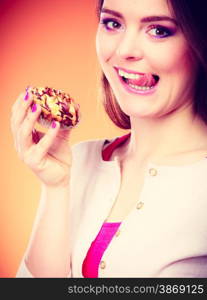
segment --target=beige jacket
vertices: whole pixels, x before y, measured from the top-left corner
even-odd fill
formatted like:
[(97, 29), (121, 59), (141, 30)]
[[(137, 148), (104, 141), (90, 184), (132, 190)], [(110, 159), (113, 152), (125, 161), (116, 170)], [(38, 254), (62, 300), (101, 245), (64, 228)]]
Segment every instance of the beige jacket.
[[(123, 221), (120, 226), (120, 234), (112, 239), (101, 260), (105, 262), (105, 268), (99, 267), (99, 277), (193, 277), (207, 277), (207, 158), (192, 164), (183, 166), (162, 166), (149, 163), (145, 176), (144, 186), (139, 201), (144, 202), (144, 207), (140, 209), (134, 208)], [(120, 173), (118, 161), (104, 161), (101, 154), (104, 140), (93, 140), (79, 143), (73, 146), (73, 161), (71, 187), (71, 197), (72, 201), (71, 214), (72, 231), (70, 236), (72, 245), (71, 262), (71, 272), (67, 277), (82, 277), (82, 263), (92, 242), (95, 238), (108, 215), (113, 205), (120, 186)], [(33, 277), (27, 268), (23, 258), (16, 276), (21, 277)]]

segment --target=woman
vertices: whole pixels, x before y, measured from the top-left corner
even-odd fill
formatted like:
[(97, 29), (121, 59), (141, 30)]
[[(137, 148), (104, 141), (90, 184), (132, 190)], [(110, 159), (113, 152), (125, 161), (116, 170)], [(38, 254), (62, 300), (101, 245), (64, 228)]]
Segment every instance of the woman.
[(82, 142), (72, 147), (72, 154), (65, 139), (70, 133), (60, 133), (58, 123), (35, 144), (32, 139), (32, 130), (40, 112), (39, 107), (30, 111), (31, 98), (28, 92), (24, 102), (21, 95), (13, 107), (12, 124), (14, 137), (19, 154), (22, 159), (40, 179), (42, 186), (41, 200), (29, 245), (17, 274), (18, 277), (207, 277), (207, 227), (206, 218), (207, 202), (206, 198), (207, 152), (207, 99), (204, 90), (207, 80), (207, 67), (205, 55), (207, 47), (204, 22), (207, 18), (202, 18), (202, 6), (195, 1), (181, 0), (168, 1), (164, 0), (138, 0), (132, 1), (120, 0), (99, 1), (98, 11), (100, 20), (97, 32), (96, 43), (98, 57), (103, 71), (104, 103), (107, 113), (117, 126), (131, 130), (130, 134), (111, 140), (99, 140)]

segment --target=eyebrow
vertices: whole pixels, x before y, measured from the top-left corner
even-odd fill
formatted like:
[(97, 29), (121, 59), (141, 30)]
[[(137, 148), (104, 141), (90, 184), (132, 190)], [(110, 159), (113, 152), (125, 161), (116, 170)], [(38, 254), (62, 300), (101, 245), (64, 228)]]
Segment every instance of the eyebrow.
[[(174, 19), (170, 17), (163, 15), (159, 16), (148, 16), (141, 19), (141, 23), (148, 23), (158, 21), (169, 21), (175, 24), (176, 25), (178, 25), (177, 21)], [(116, 11), (110, 9), (104, 8), (102, 8), (101, 11), (101, 13), (106, 13), (110, 14), (119, 18), (122, 18), (123, 20), (123, 15), (120, 13)]]

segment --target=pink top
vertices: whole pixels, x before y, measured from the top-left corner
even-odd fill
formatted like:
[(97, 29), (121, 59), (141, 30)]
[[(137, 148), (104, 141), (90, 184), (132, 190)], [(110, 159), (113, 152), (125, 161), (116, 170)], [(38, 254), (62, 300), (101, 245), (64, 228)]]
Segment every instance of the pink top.
[[(104, 222), (98, 234), (93, 242), (92, 242), (90, 247), (84, 260), (82, 267), (82, 271), (83, 277), (88, 278), (94, 278), (98, 277), (98, 269), (101, 258), (104, 252), (108, 246), (114, 235), (118, 229), (121, 223), (122, 222)], [(127, 134), (127, 135), (117, 138), (102, 151), (102, 156), (103, 160), (109, 160), (114, 150), (115, 149), (123, 144), (128, 138), (130, 134)]]
[(98, 277), (98, 267), (102, 256), (104, 252), (108, 246), (113, 237), (121, 223), (121, 222), (114, 223), (106, 222), (104, 222), (95, 240), (92, 242), (90, 247), (84, 260), (82, 267), (82, 273), (84, 277), (90, 278), (94, 278)]

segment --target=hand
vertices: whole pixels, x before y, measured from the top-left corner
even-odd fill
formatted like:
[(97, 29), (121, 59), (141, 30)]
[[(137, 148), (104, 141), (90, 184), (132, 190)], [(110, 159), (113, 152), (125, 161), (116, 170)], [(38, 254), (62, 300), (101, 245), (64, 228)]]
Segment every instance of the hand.
[(71, 157), (71, 151), (68, 140), (71, 130), (60, 130), (60, 126), (59, 122), (55, 122), (55, 128), (50, 127), (45, 134), (34, 129), (35, 124), (41, 112), (41, 109), (40, 105), (33, 106), (33, 110), (30, 108), (33, 101), (28, 89), (27, 99), (25, 102), (25, 93), (20, 94), (12, 107), (11, 121), (11, 125), (15, 146), (20, 158), (35, 174), (45, 185), (52, 186), (67, 185), (70, 177), (70, 170), (72, 158)]

